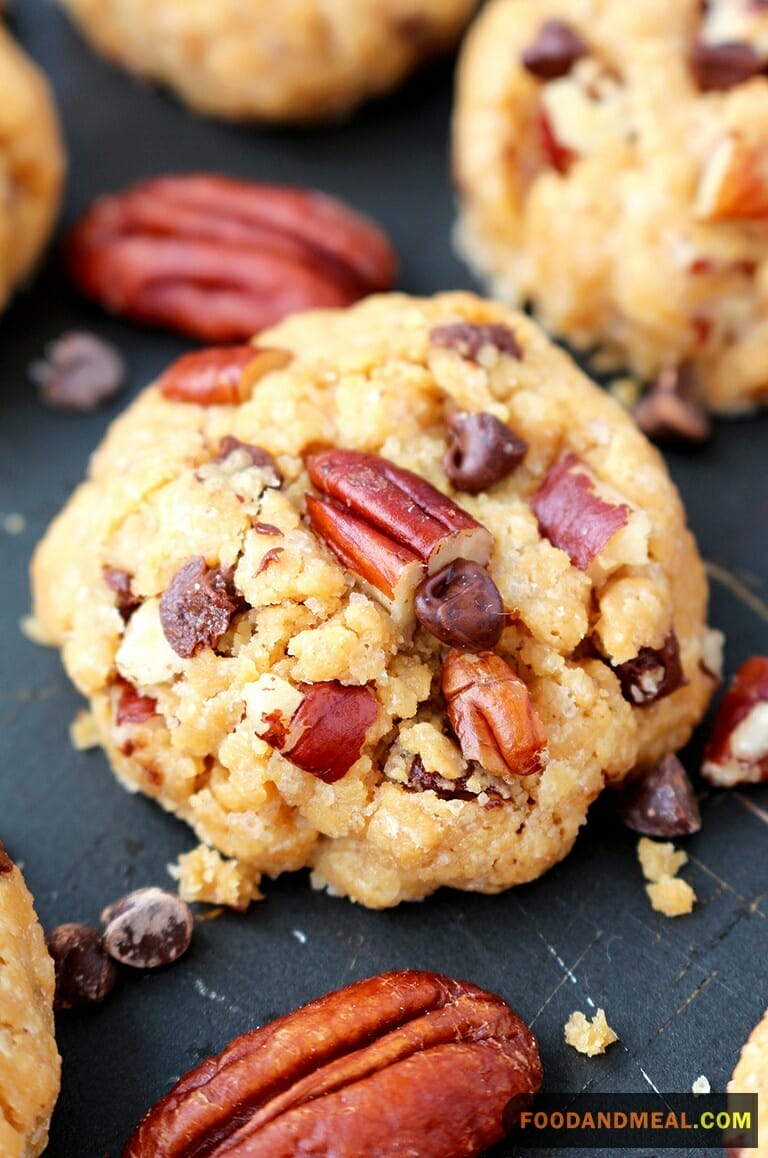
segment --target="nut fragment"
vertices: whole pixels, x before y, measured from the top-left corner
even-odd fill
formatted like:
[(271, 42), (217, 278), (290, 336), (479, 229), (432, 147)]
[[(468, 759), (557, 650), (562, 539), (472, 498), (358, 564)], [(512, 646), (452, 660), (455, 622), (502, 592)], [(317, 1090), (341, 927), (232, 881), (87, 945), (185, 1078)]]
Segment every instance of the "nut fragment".
[(589, 52), (588, 46), (571, 25), (563, 21), (555, 19), (548, 19), (543, 22), (534, 40), (524, 50), (521, 57), (523, 66), (533, 75), (542, 80), (551, 80), (567, 75), (575, 63)]
[(83, 331), (71, 331), (61, 335), (47, 347), (45, 359), (32, 364), (28, 373), (39, 388), (42, 401), (53, 407), (82, 411), (92, 410), (115, 395), (123, 386), (126, 372), (124, 360), (115, 346), (96, 335)]
[(726, 692), (719, 706), (711, 736), (704, 752), (702, 774), (712, 785), (728, 787), (741, 783), (755, 783), (768, 780), (768, 658), (757, 656), (747, 660), (736, 672), (731, 688)]
[(454, 650), (446, 656), (442, 670), (442, 689), (450, 722), (458, 738), (464, 759), (477, 761), (487, 771), (500, 777), (525, 776), (538, 772), (544, 767), (547, 738), (524, 683), (502, 658), (489, 652), (473, 655)]
[(539, 151), (543, 162), (562, 175), (566, 175), (578, 158), (578, 152), (563, 143), (558, 137), (550, 117), (545, 108), (541, 105), (537, 112), (535, 124)]
[(531, 500), (531, 507), (538, 520), (540, 529), (553, 545), (566, 552), (575, 566), (585, 571), (606, 546), (610, 539), (629, 522), (630, 509), (626, 504), (607, 502), (598, 492), (596, 479), (585, 463), (572, 453), (567, 453), (549, 472)]
[(104, 930), (104, 948), (111, 957), (123, 964), (138, 968), (154, 968), (172, 963), (187, 950), (191, 941), (193, 922), (192, 914), (187, 904), (174, 894), (156, 887), (149, 887), (135, 890), (105, 908), (100, 916)]
[(465, 360), (479, 361), (486, 350), (507, 355), (514, 358), (520, 358), (524, 355), (514, 332), (502, 323), (482, 324), (475, 324), (467, 322), (455, 322), (432, 327), (429, 337), (432, 345), (455, 351)]
[(55, 966), (55, 986), (54, 1009), (66, 1009), (103, 1001), (114, 986), (118, 975), (117, 967), (105, 951), (102, 935), (93, 927), (78, 923), (67, 923), (55, 928), (48, 937), (47, 946)]
[(199, 556), (192, 559), (177, 572), (160, 599), (159, 610), (160, 620), (166, 639), (176, 653), (184, 658), (189, 658), (203, 648), (214, 647), (229, 626), (231, 619), (242, 606), (242, 599), (234, 588), (231, 572), (207, 567), (205, 559)]
[(632, 412), (640, 429), (652, 439), (661, 441), (675, 439), (692, 442), (703, 442), (710, 434), (711, 426), (705, 409), (696, 396), (696, 381), (693, 369), (688, 364), (676, 367), (666, 367), (659, 375), (650, 388), (637, 403)]
[(232, 345), (194, 351), (176, 360), (158, 379), (157, 387), (164, 396), (172, 400), (203, 405), (234, 405), (246, 400), (252, 392), (254, 385), (267, 374), (285, 367), (292, 358), (289, 352), (278, 348)]
[(528, 449), (526, 442), (490, 413), (471, 413), (456, 410), (448, 419), (449, 441), (443, 460), (443, 468), (447, 477), (456, 489), (475, 494), (485, 490), (511, 473), (522, 461)]
[[(504, 1135), (503, 1111), (513, 1097), (537, 1092), (543, 1075), (534, 1036), (503, 1000), (472, 985), (408, 969), (360, 981), (236, 1039), (222, 1052), (187, 1075), (146, 1115), (129, 1140), (123, 1158), (190, 1158), (194, 1155), (250, 1154), (262, 1158), (287, 1158), (304, 1153), (350, 1158), (383, 1153), (418, 1154), (420, 1158), (443, 1158), (447, 1155), (476, 1155)], [(382, 1112), (389, 1141), (382, 1149)]]
[(764, 150), (746, 142), (739, 133), (732, 132), (721, 140), (710, 156), (701, 173), (694, 206), (695, 215), (700, 221), (711, 222), (749, 220), (764, 220), (768, 215), (768, 166), (765, 161)]
[(14, 867), (14, 863), (7, 853), (1, 841), (0, 842), (0, 875), (12, 872)]
[(690, 59), (691, 70), (698, 88), (703, 92), (727, 90), (757, 75), (763, 70), (764, 64), (760, 57), (749, 44), (737, 41), (714, 43), (699, 41), (693, 47)]
[(622, 793), (619, 804), (619, 815), (626, 826), (636, 832), (652, 837), (668, 837), (686, 835), (699, 831), (701, 827), (701, 817), (693, 786), (684, 767), (677, 756), (671, 754), (662, 758), (642, 779), (631, 785)]
[(505, 623), (504, 605), (497, 587), (488, 572), (477, 564), (459, 558), (424, 580), (417, 589), (415, 595), (415, 615), (419, 622), (442, 642), (454, 647), (472, 650), (485, 650), (494, 648), (501, 637)]
[(680, 659), (679, 642), (673, 630), (668, 636), (661, 649), (646, 647), (640, 649), (637, 656), (613, 668), (620, 682), (624, 698), (636, 706), (647, 706), (670, 694), (688, 682), (684, 675)]
[(345, 306), (371, 292), (391, 288), (396, 262), (386, 237), (377, 226), (341, 202), (317, 192), (244, 182), (209, 173), (154, 178), (94, 202), (66, 242), (65, 258), (71, 278), (83, 293), (115, 312), (144, 323), (165, 326), (209, 342), (241, 341), (294, 311), (314, 307)]

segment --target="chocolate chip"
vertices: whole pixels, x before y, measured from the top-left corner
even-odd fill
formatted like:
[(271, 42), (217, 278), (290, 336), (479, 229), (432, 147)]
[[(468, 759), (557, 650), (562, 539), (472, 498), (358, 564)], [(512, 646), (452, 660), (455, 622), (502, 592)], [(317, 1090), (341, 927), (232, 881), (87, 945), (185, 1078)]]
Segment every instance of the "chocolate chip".
[(105, 566), (102, 571), (104, 579), (107, 585), (115, 594), (115, 605), (125, 621), (141, 603), (141, 599), (134, 594), (132, 588), (132, 575), (124, 570)]
[(0, 842), (0, 875), (12, 872), (14, 867), (14, 862), (7, 854), (1, 841)]
[(54, 1009), (66, 1009), (103, 1001), (116, 983), (118, 974), (117, 967), (105, 952), (102, 936), (98, 930), (85, 924), (67, 923), (55, 928), (48, 938), (47, 945), (55, 966), (55, 984)]
[(556, 19), (550, 19), (543, 22), (535, 39), (524, 51), (521, 58), (523, 65), (528, 71), (539, 79), (548, 80), (559, 78), (568, 74), (575, 63), (590, 52), (587, 45), (570, 24)]
[(705, 409), (697, 397), (697, 379), (693, 368), (688, 365), (665, 368), (635, 407), (633, 413), (638, 426), (651, 438), (658, 441), (677, 440), (691, 442), (700, 442), (705, 440), (711, 432), (711, 426)]
[(415, 614), (420, 623), (437, 638), (450, 646), (470, 650), (490, 650), (499, 642), (506, 620), (501, 594), (487, 571), (477, 563), (464, 559), (457, 559), (423, 581), (415, 592)]
[(477, 796), (466, 790), (467, 776), (461, 777), (453, 781), (425, 769), (421, 757), (416, 755), (411, 765), (406, 786), (409, 791), (432, 791), (442, 800), (460, 799), (467, 800), (476, 800)]
[(183, 658), (189, 658), (201, 649), (214, 646), (229, 627), (232, 618), (242, 607), (242, 599), (234, 588), (231, 570), (207, 568), (204, 557), (199, 556), (192, 559), (179, 570), (160, 599), (159, 611), (162, 628), (171, 647)]
[(764, 67), (764, 62), (750, 45), (739, 41), (710, 44), (700, 41), (693, 46), (690, 59), (690, 67), (697, 85), (702, 92), (727, 90), (761, 73)]
[(143, 695), (132, 685), (126, 681), (120, 681), (121, 689), (115, 712), (115, 721), (118, 726), (127, 723), (142, 723), (157, 714), (157, 707), (155, 698)]
[(507, 476), (520, 464), (528, 449), (527, 443), (489, 412), (469, 413), (460, 411), (452, 414), (448, 419), (449, 443), (443, 459), (443, 470), (456, 489), (475, 494), (486, 489)]
[(506, 326), (500, 323), (484, 325), (477, 325), (465, 322), (459, 322), (435, 327), (429, 332), (432, 345), (456, 351), (464, 359), (477, 361), (480, 351), (487, 347), (516, 358), (521, 358), (523, 354), (514, 333)]
[(104, 946), (110, 956), (123, 964), (138, 968), (152, 968), (167, 965), (179, 958), (187, 949), (191, 941), (193, 922), (192, 914), (187, 904), (174, 894), (156, 887), (137, 889), (105, 908), (100, 918), (104, 927)]
[(675, 755), (666, 755), (640, 780), (628, 786), (621, 794), (618, 807), (619, 814), (624, 824), (633, 831), (647, 836), (665, 838), (687, 835), (699, 831), (701, 827), (701, 817), (693, 786), (683, 765)]
[(125, 364), (119, 351), (111, 344), (93, 334), (82, 331), (71, 331), (60, 336), (47, 347), (45, 359), (32, 364), (29, 371), (31, 379), (38, 385), (42, 401), (54, 407), (84, 411), (93, 409), (116, 394), (122, 387), (125, 377)]
[(270, 481), (267, 485), (278, 489), (283, 481), (281, 473), (273, 456), (263, 448), (243, 442), (228, 434), (221, 441), (218, 453), (214, 461), (223, 463), (234, 451), (244, 451), (250, 459), (252, 465), (272, 473), (275, 481)]
[(636, 706), (646, 706), (670, 694), (688, 682), (684, 676), (680, 660), (679, 643), (675, 633), (671, 632), (661, 649), (642, 647), (635, 658), (613, 667), (620, 682), (624, 698)]

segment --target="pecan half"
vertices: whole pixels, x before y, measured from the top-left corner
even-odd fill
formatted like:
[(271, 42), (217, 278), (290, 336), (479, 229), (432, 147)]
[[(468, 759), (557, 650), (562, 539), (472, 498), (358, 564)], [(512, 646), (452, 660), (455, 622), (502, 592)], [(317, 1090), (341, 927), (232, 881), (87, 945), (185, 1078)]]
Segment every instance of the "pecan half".
[(677, 756), (671, 754), (664, 757), (638, 781), (630, 785), (621, 793), (618, 810), (622, 820), (629, 829), (647, 836), (665, 838), (690, 834), (701, 830), (701, 817), (693, 786), (684, 767)]
[(287, 351), (278, 348), (258, 347), (246, 344), (207, 349), (190, 353), (179, 358), (158, 378), (157, 387), (163, 395), (171, 400), (202, 405), (235, 405), (248, 399), (258, 381), (269, 373), (283, 368), (291, 361), (292, 355)]
[(670, 694), (688, 682), (683, 672), (680, 659), (679, 642), (675, 633), (671, 632), (660, 649), (642, 647), (637, 656), (612, 668), (620, 681), (623, 697), (638, 707), (647, 706)]
[(747, 660), (736, 672), (731, 687), (724, 696), (719, 706), (711, 736), (704, 752), (702, 774), (712, 785), (728, 787), (741, 783), (754, 783), (768, 780), (768, 657), (756, 656)]
[(310, 479), (327, 498), (319, 499), (307, 495), (307, 509), (311, 524), (344, 565), (367, 581), (397, 617), (407, 618), (412, 614), (414, 590), (426, 572), (432, 574), (460, 557), (485, 565), (490, 557), (494, 542), (491, 533), (449, 498), (418, 475), (376, 455), (352, 450), (335, 449), (308, 455), (306, 464)]
[(539, 772), (544, 766), (547, 737), (530, 699), (527, 687), (502, 658), (489, 652), (474, 655), (454, 650), (446, 656), (442, 670), (442, 689), (450, 722), (458, 738), (463, 756), (467, 761), (475, 760), (487, 771), (500, 777), (525, 776)]
[(487, 412), (473, 413), (457, 411), (448, 418), (449, 441), (442, 463), (446, 475), (455, 488), (473, 494), (481, 492), (507, 476), (521, 463), (528, 449), (527, 443), (493, 415)]
[(69, 275), (80, 290), (110, 310), (139, 322), (168, 327), (210, 343), (245, 339), (288, 314), (305, 308), (345, 306), (371, 292), (391, 288), (396, 262), (388, 240), (377, 226), (339, 201), (318, 192), (240, 181), (212, 174), (157, 177), (96, 201), (70, 234), (64, 250)]
[(127, 1144), (123, 1158), (222, 1158), (246, 1153), (261, 1158), (292, 1158), (299, 1154), (333, 1155), (337, 1158), (358, 1158), (362, 1155), (417, 1154), (421, 1158), (443, 1158), (447, 1155), (476, 1155), (504, 1135), (503, 1110), (512, 1098), (537, 1093), (543, 1076), (535, 1038), (503, 999), (468, 983), (410, 969), (366, 979), (318, 999), (268, 1025), (237, 1038), (222, 1052), (186, 1075), (143, 1119)]
[(128, 723), (143, 723), (157, 714), (157, 703), (155, 699), (149, 696), (141, 694), (133, 685), (126, 681), (119, 679), (119, 695), (115, 709), (115, 722), (118, 726)]
[(548, 19), (543, 22), (534, 40), (523, 51), (521, 61), (526, 70), (539, 79), (550, 80), (567, 75), (577, 61), (588, 54), (589, 49), (586, 43), (570, 24), (556, 19)]
[(588, 466), (574, 454), (569, 452), (550, 470), (531, 500), (531, 508), (536, 516), (542, 533), (556, 547), (566, 552), (575, 566), (585, 571), (605, 547), (614, 534), (627, 525), (631, 509), (625, 504), (607, 502), (598, 491), (597, 481)]
[(14, 867), (14, 862), (7, 853), (1, 841), (0, 842), (0, 875), (6, 874), (12, 872)]

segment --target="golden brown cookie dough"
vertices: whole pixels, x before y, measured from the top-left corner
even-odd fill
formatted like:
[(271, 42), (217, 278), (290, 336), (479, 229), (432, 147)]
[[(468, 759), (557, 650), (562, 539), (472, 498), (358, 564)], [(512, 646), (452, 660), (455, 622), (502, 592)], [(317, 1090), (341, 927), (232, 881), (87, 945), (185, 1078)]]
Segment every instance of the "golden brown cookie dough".
[(64, 169), (63, 147), (51, 93), (43, 76), (19, 48), (0, 24), (0, 310), (4, 307), (13, 291), (29, 274), (50, 234), (59, 205)]
[(454, 128), (455, 164), (461, 199), (458, 245), (471, 265), (504, 301), (530, 301), (544, 326), (595, 357), (595, 365), (607, 369), (628, 366), (644, 381), (681, 364), (693, 373), (700, 396), (713, 411), (740, 412), (768, 401), (768, 33), (768, 7), (745, 0), (642, 0), (493, 0), (483, 10), (465, 44), (460, 65)]
[[(345, 310), (296, 315), (259, 336), (259, 345), (289, 351), (289, 359), (258, 356), (263, 375), (242, 404), (205, 406), (167, 398), (180, 387), (179, 372), (146, 390), (110, 430), (82, 483), (37, 550), (33, 573), (37, 627), (61, 648), (67, 672), (92, 706), (103, 744), (119, 778), (185, 818), (203, 841), (269, 875), (311, 864), (316, 884), (378, 908), (425, 896), (441, 885), (490, 893), (536, 877), (568, 852), (590, 804), (603, 787), (683, 746), (712, 695), (705, 576), (677, 494), (659, 455), (627, 416), (524, 316), (465, 293), (424, 300), (379, 295)], [(499, 642), (467, 661), (385, 601), (309, 527), (306, 509), (319, 504), (303, 456), (328, 447), (373, 453), (421, 477), (480, 523), (491, 552), (488, 568), (503, 601)], [(314, 774), (297, 722), (318, 684), (332, 699), (325, 726), (349, 720), (351, 737), (331, 748), (350, 769), (330, 784)], [(473, 494), (451, 454), (447, 467), (463, 488), (453, 488), (444, 467), (449, 428), (487, 432), (457, 464), (478, 481), (485, 435), (522, 438), (528, 449), (503, 461), (502, 477)], [(520, 752), (505, 764), (482, 731), (472, 696), (496, 722), (499, 744)], [(440, 688), (450, 667), (454, 724), (464, 735), (459, 745)], [(382, 528), (393, 535), (412, 516), (398, 511)]]
[(60, 0), (98, 51), (143, 77), (170, 85), (189, 106), (205, 114), (228, 118), (283, 121), (314, 121), (345, 113), (366, 99), (393, 89), (422, 60), (452, 47), (477, 4), (477, 0), (326, 0), (281, 0), (280, 4), (259, 0), (82, 0)]
[(59, 1091), (60, 1061), (55, 1042), (53, 1010), (54, 970), (30, 896), (19, 869), (15, 867), (0, 843), (0, 1153), (5, 1158), (36, 1158), (45, 1148), (51, 1114)]
[(747, 1155), (763, 1158), (768, 1154), (768, 1010), (761, 1021), (756, 1025), (742, 1049), (732, 1077), (727, 1087), (728, 1093), (756, 1094), (758, 1098), (757, 1147), (728, 1150), (729, 1158), (747, 1158)]

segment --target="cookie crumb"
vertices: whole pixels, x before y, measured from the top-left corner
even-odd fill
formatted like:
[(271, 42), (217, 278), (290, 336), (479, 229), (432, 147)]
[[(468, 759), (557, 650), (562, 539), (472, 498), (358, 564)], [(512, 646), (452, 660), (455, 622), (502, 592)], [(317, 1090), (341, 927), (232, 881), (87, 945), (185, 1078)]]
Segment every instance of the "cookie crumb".
[(74, 748), (79, 751), (90, 750), (100, 745), (100, 735), (94, 713), (82, 708), (71, 722), (69, 730), (70, 740)]
[(692, 1093), (697, 1096), (702, 1095), (706, 1095), (710, 1093), (711, 1089), (710, 1083), (708, 1079), (705, 1075), (701, 1075), (692, 1083)]
[(693, 910), (696, 899), (695, 890), (685, 881), (675, 877), (666, 877), (659, 881), (646, 885), (646, 892), (651, 902), (652, 908), (666, 916), (671, 917), (689, 914)]
[(613, 380), (609, 383), (607, 391), (625, 410), (632, 411), (638, 402), (642, 393), (642, 386), (637, 380), (630, 377), (621, 377)]
[(41, 646), (54, 646), (55, 642), (42, 625), (33, 615), (26, 615), (20, 620), (19, 625), (22, 634), (30, 641)]
[(15, 512), (11, 512), (3, 517), (2, 522), (2, 527), (4, 532), (10, 535), (20, 535), (26, 528), (26, 519), (22, 514)]
[(264, 899), (259, 889), (261, 874), (249, 866), (234, 859), (227, 859), (206, 845), (200, 844), (193, 850), (178, 857), (176, 864), (167, 866), (169, 873), (178, 883), (178, 891), (181, 898), (188, 903), (199, 902), (225, 906), (244, 912), (252, 901)]
[(591, 1057), (605, 1052), (608, 1046), (618, 1040), (618, 1036), (608, 1024), (604, 1009), (599, 1007), (591, 1021), (580, 1011), (572, 1012), (564, 1028), (565, 1042), (581, 1053)]
[(646, 891), (653, 909), (670, 917), (687, 914), (692, 911), (697, 898), (694, 890), (690, 884), (676, 877), (677, 872), (688, 860), (687, 854), (681, 850), (676, 850), (671, 842), (657, 842), (643, 836), (638, 843), (637, 853), (644, 876), (650, 883), (646, 885)]

